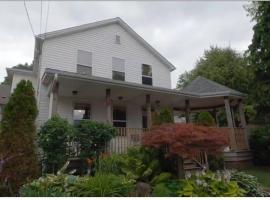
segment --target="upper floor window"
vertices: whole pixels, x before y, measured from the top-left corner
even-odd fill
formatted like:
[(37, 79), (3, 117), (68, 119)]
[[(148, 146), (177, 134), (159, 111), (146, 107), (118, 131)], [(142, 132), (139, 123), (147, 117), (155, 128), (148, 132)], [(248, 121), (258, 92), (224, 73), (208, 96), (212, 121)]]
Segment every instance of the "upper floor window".
[(112, 79), (117, 80), (125, 81), (125, 60), (123, 59), (113, 57), (112, 60)]
[(78, 123), (82, 120), (88, 120), (90, 119), (90, 115), (91, 111), (90, 104), (75, 103), (73, 111), (73, 117), (74, 123)]
[(146, 64), (142, 64), (142, 84), (151, 85), (152, 85), (152, 68), (151, 66)]
[(78, 50), (77, 55), (77, 73), (84, 75), (91, 76), (92, 74), (92, 53), (87, 51), (82, 50)]
[(117, 44), (121, 44), (121, 37), (119, 35), (115, 35), (115, 43)]

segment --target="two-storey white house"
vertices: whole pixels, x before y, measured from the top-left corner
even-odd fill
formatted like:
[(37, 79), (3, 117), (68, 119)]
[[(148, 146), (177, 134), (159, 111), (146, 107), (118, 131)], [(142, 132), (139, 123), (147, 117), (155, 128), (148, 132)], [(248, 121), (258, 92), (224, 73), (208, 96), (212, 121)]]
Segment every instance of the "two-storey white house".
[[(151, 126), (151, 112), (162, 107), (170, 107), (175, 113), (184, 112), (188, 123), (189, 119), (189, 113), (194, 111), (207, 110), (215, 111), (217, 108), (225, 106), (227, 115), (228, 125), (231, 129), (235, 127), (234, 116), (231, 108), (238, 107), (241, 117), (241, 124), (245, 126), (242, 101), (245, 95), (236, 91), (201, 77), (192, 82), (188, 87), (180, 91), (171, 88), (171, 78), (170, 73), (176, 68), (171, 63), (141, 37), (120, 18), (114, 18), (51, 32), (36, 36), (35, 40), (34, 61), (33, 71), (29, 71), (14, 69), (7, 69), (9, 75), (13, 77), (11, 91), (15, 88), (17, 83), (23, 79), (31, 80), (35, 88), (39, 113), (37, 122), (40, 126), (56, 113), (72, 123), (82, 120), (93, 120), (112, 124), (118, 127), (143, 129)], [(235, 141), (230, 147), (235, 148)]]

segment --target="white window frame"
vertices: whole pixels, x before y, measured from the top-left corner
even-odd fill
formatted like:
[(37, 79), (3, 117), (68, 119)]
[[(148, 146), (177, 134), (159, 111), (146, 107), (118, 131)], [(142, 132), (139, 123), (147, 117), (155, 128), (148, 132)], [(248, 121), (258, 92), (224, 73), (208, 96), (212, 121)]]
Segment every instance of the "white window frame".
[[(125, 67), (126, 63), (125, 65), (125, 59), (118, 58), (116, 57), (112, 57), (112, 78), (113, 80), (117, 80), (119, 79), (114, 79), (113, 76), (113, 72), (119, 72), (124, 74), (124, 80), (118, 80), (121, 81), (125, 81), (126, 79)], [(119, 59), (124, 61), (124, 67), (123, 71), (117, 70), (114, 69), (113, 63), (113, 59)]]
[[(141, 67), (141, 71), (142, 81), (142, 85), (143, 83), (143, 77), (150, 78), (152, 79), (152, 86), (153, 84), (153, 75), (152, 66), (147, 64), (142, 64)], [(146, 65), (150, 67), (151, 69), (151, 73), (152, 75), (151, 76), (147, 75), (143, 75), (143, 66)], [(149, 84), (145, 84), (143, 85), (148, 85)]]
[[(91, 76), (93, 72), (93, 66), (92, 68), (93, 64), (93, 53), (89, 51), (78, 49), (77, 52), (77, 56), (76, 69), (77, 73), (79, 73), (78, 70), (78, 66), (86, 67), (90, 69), (91, 71)], [(83, 64), (78, 62), (79, 53), (80, 51), (83, 52), (89, 53), (91, 56), (91, 64), (89, 65)], [(85, 75), (87, 74), (83, 74), (81, 73), (79, 74)]]

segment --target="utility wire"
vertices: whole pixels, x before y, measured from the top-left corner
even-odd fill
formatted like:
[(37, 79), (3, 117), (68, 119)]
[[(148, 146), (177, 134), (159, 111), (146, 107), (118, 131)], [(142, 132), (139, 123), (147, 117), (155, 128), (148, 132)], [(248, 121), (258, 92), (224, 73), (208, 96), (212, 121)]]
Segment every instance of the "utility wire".
[(34, 37), (35, 37), (34, 29), (33, 28), (30, 18), (26, 4), (26, 1), (24, 0), (24, 6), (27, 16), (30, 27)]
[(40, 33), (41, 35), (42, 25), (42, 14), (43, 8), (42, 10), (43, 6), (42, 6), (43, 4), (42, 0), (41, 1), (40, 9), (41, 7), (40, 14)]
[(46, 20), (45, 27), (45, 33), (44, 31), (45, 36), (43, 37), (46, 37), (47, 28), (48, 22), (49, 13), (50, 5), (50, 1), (48, 1), (47, 8)]

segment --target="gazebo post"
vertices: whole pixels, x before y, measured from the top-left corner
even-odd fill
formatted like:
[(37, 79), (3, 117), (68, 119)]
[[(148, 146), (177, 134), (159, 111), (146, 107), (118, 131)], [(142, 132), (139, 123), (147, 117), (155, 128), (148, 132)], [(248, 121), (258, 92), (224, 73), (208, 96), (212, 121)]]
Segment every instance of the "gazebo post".
[(238, 109), (240, 117), (241, 126), (244, 130), (245, 137), (247, 148), (250, 149), (248, 139), (246, 126), (246, 122), (244, 110), (244, 106), (242, 100), (243, 99), (239, 99), (238, 104)]
[(189, 123), (190, 121), (190, 103), (189, 99), (186, 99), (185, 102), (185, 113), (186, 123)]
[(230, 145), (232, 150), (236, 150), (237, 148), (236, 140), (235, 135), (233, 123), (231, 110), (230, 103), (230, 102), (227, 96), (225, 98), (224, 96), (224, 101), (226, 113), (227, 119), (228, 127), (230, 130), (229, 138), (230, 140)]

